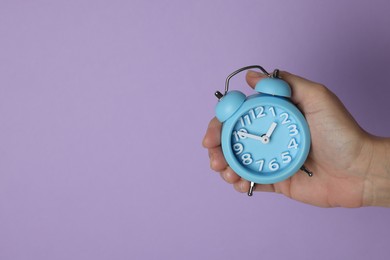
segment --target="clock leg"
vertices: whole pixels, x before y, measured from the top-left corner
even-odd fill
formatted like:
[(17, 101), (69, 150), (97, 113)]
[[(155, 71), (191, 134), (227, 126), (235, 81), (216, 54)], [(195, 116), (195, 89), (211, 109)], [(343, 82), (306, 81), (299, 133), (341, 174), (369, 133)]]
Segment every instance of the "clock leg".
[(301, 170), (308, 174), (309, 177), (312, 177), (313, 175), (314, 174), (310, 171), (303, 165), (300, 169)]
[(252, 196), (253, 195), (254, 187), (255, 189), (255, 184), (256, 183), (252, 182), (250, 183), (250, 187), (248, 191), (248, 196)]

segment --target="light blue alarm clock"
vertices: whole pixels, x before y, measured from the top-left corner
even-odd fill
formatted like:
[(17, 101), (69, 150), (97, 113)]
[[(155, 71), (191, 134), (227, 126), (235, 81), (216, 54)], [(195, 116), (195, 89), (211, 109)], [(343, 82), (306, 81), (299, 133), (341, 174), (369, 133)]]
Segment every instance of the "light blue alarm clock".
[[(232, 169), (243, 178), (251, 182), (250, 189), (248, 195), (252, 195), (255, 184), (273, 184), (287, 179), (301, 169), (312, 175), (306, 168), (302, 168), (310, 149), (310, 133), (308, 125), (304, 117), (297, 107), (289, 99), (291, 95), (291, 88), (286, 82), (279, 78), (277, 69), (272, 76), (259, 65), (241, 68), (227, 77), (225, 88), (225, 93), (216, 92), (219, 101), (216, 107), (216, 116), (221, 123), (223, 123), (221, 137), (222, 150), (226, 160)], [(268, 77), (260, 80), (255, 87), (256, 94), (246, 97), (241, 91), (228, 91), (230, 78), (240, 72), (252, 68), (257, 68), (263, 71)]]

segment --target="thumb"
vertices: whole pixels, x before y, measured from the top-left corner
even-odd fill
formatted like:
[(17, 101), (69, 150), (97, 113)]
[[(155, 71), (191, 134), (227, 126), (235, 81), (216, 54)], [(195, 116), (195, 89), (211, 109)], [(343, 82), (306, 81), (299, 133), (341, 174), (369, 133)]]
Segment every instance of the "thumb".
[[(309, 112), (313, 100), (318, 100), (318, 97), (327, 92), (326, 87), (322, 85), (285, 71), (280, 71), (279, 76), (285, 81), (289, 84), (292, 90), (292, 94), (291, 101), (304, 111)], [(268, 77), (261, 73), (253, 71), (248, 71), (246, 75), (246, 79), (248, 84), (253, 88), (255, 87), (258, 81), (262, 79)]]
[(251, 88), (255, 88), (256, 85), (258, 81), (264, 78), (268, 78), (267, 77), (265, 74), (258, 72), (250, 70), (248, 70), (246, 76), (246, 80), (248, 84)]
[(290, 73), (285, 71), (281, 71), (279, 75), (281, 78), (289, 84), (292, 90), (292, 95), (291, 99), (293, 103), (294, 103), (300, 107), (305, 110), (307, 104), (310, 104), (312, 100), (318, 100), (318, 97), (328, 92), (326, 87), (320, 84)]

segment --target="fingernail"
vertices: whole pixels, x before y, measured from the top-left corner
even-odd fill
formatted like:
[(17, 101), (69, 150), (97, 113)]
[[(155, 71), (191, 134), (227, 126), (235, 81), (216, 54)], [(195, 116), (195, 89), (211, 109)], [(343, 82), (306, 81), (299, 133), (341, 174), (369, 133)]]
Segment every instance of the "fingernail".
[(213, 155), (211, 154), (209, 154), (210, 158), (210, 168), (214, 170), (215, 168), (216, 161), (215, 160)]
[(248, 70), (247, 72), (247, 76), (252, 77), (258, 77), (262, 74), (260, 73), (252, 70)]
[(245, 192), (245, 183), (242, 181), (241, 180), (240, 186), (241, 192)]

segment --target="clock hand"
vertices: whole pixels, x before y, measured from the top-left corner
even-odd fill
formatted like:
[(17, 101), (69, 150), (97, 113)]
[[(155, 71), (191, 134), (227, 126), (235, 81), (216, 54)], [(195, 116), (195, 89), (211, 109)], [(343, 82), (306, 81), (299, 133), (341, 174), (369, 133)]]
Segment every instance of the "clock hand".
[(270, 139), (271, 136), (276, 128), (277, 124), (276, 122), (273, 122), (269, 128), (266, 134), (262, 135), (262, 139), (261, 141), (265, 144), (269, 143)]
[(240, 131), (238, 131), (237, 134), (241, 137), (245, 137), (250, 138), (256, 140), (262, 141), (264, 139), (260, 136), (259, 136), (248, 133)]
[(277, 124), (276, 122), (273, 122), (265, 135), (266, 135), (269, 139), (276, 128)]

